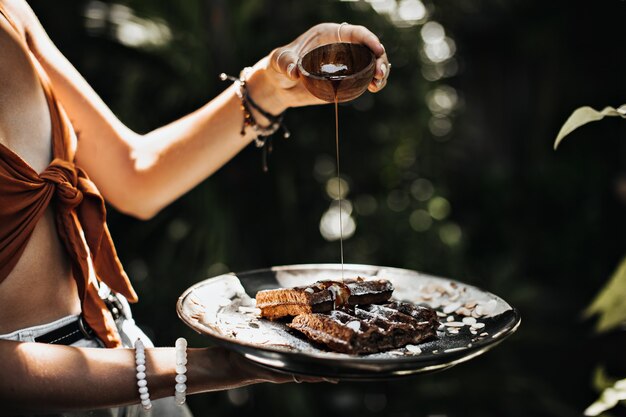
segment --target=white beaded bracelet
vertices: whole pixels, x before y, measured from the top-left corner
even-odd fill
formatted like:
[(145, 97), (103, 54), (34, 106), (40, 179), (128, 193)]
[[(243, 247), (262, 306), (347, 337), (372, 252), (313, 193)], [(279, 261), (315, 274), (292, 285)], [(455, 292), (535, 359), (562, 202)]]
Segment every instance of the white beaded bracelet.
[(135, 347), (135, 354), (137, 385), (142, 407), (146, 411), (151, 409), (152, 405), (149, 394), (148, 390), (146, 377), (145, 356), (145, 348), (143, 342), (139, 339), (137, 339), (134, 345)]
[(186, 366), (187, 362), (187, 341), (183, 338), (177, 338), (175, 345), (176, 367), (176, 375), (175, 379), (176, 383), (175, 388), (175, 400), (177, 404), (182, 406), (186, 400), (186, 383), (187, 378), (185, 374), (187, 370)]

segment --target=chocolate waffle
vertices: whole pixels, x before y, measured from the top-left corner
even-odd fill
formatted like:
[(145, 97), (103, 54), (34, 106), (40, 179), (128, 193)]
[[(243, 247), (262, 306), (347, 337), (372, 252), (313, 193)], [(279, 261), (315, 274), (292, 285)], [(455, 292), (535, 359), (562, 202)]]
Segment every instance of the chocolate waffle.
[(393, 285), (388, 280), (365, 280), (361, 278), (347, 279), (342, 282), (336, 281), (320, 281), (308, 286), (259, 291), (256, 295), (256, 306), (261, 310), (261, 317), (274, 320), (279, 318), (304, 314), (329, 312), (343, 306), (352, 306), (364, 304), (375, 304), (387, 302), (393, 293)]
[(352, 308), (343, 308), (339, 310), (333, 310), (329, 314), (309, 313), (298, 315), (287, 326), (304, 334), (311, 340), (325, 346), (331, 350), (338, 352), (352, 354), (369, 354), (397, 348), (410, 344), (420, 343), (435, 336), (437, 326), (439, 325), (436, 313), (433, 309), (403, 302), (394, 302), (381, 305), (362, 305)]

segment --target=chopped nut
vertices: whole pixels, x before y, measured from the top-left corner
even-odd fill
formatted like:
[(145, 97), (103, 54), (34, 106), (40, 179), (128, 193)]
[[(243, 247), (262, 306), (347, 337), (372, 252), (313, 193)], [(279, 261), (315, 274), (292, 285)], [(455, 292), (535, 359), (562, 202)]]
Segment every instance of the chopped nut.
[(455, 311), (462, 306), (461, 305), (461, 304), (457, 302), (449, 304), (443, 309), (443, 311), (444, 313), (449, 314)]
[(346, 328), (347, 327), (355, 331), (359, 331), (361, 326), (361, 324), (360, 322), (355, 320), (356, 321), (352, 321), (346, 324)]
[(422, 351), (420, 347), (418, 346), (409, 344), (405, 346), (407, 351), (413, 354), (418, 355), (422, 353)]
[(477, 323), (476, 318), (470, 317), (464, 317), (462, 320), (462, 322), (466, 324), (472, 326)]
[(456, 314), (466, 316), (471, 316), (472, 311), (464, 307), (461, 307), (455, 311)]
[(466, 325), (464, 323), (460, 322), (452, 321), (454, 322), (447, 322), (443, 324), (444, 326), (449, 327), (462, 327)]

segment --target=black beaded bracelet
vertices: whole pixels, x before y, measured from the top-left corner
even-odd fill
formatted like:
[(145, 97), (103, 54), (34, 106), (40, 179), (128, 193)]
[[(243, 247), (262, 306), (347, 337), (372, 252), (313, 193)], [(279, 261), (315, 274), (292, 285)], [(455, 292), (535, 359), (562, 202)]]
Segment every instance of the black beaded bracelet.
[[(246, 82), (247, 74), (252, 69), (248, 67), (243, 69), (239, 78), (234, 77), (223, 73), (219, 75), (222, 81), (231, 80), (236, 86), (236, 93), (241, 101), (241, 107), (243, 115), (243, 122), (240, 134), (245, 136), (246, 128), (251, 127), (256, 135), (254, 139), (255, 145), (263, 150), (263, 170), (268, 172), (267, 158), (267, 154), (272, 152), (272, 145), (271, 140), (273, 134), (282, 129), (284, 138), (290, 138), (290, 133), (283, 122), (284, 116), (284, 112), (278, 115), (274, 115), (261, 108), (249, 95)], [(269, 121), (269, 125), (265, 126), (261, 126), (256, 120), (251, 108), (260, 113), (263, 117)]]

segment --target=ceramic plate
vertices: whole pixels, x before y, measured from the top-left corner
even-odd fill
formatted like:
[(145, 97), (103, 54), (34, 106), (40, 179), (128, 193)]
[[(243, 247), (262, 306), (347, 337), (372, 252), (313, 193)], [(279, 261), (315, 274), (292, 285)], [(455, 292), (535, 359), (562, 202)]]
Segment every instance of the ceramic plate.
[(427, 275), (411, 270), (378, 266), (345, 264), (343, 272), (344, 278), (359, 277), (390, 280), (395, 287), (392, 299), (430, 306), (438, 311), (440, 323), (436, 338), (426, 342), (376, 354), (352, 355), (330, 352), (308, 341), (282, 323), (259, 319), (254, 297), (258, 290), (308, 285), (320, 280), (340, 280), (342, 275), (341, 264), (308, 264), (275, 267), (267, 269), (221, 275), (195, 284), (180, 296), (177, 305), (178, 316), (190, 327), (218, 344), (234, 350), (257, 363), (276, 370), (295, 374), (354, 380), (390, 378), (445, 369), (473, 358), (494, 347), (515, 331), (520, 323), (520, 315), (516, 309), (496, 295), (458, 281)]

